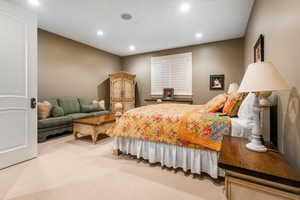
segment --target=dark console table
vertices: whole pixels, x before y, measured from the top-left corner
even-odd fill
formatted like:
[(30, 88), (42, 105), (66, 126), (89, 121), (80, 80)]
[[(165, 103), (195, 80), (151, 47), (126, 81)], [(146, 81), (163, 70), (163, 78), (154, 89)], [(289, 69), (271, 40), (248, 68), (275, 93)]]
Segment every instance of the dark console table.
[[(173, 103), (188, 104), (193, 104), (193, 102), (192, 98), (177, 98), (169, 99), (153, 98), (146, 98), (148, 99), (144, 99), (144, 100), (147, 106), (148, 105), (154, 104), (165, 103)], [(162, 100), (160, 101), (162, 102), (158, 102), (158, 99)]]

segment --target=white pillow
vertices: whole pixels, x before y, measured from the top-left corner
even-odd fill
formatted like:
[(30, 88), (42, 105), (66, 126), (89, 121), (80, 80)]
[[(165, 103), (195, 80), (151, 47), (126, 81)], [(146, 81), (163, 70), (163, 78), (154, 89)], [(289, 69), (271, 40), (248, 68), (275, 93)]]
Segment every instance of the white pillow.
[(96, 101), (98, 100), (93, 100), (92, 103), (95, 104), (99, 104), (99, 109), (101, 110), (105, 110), (105, 101), (104, 100)]
[(255, 109), (254, 105), (258, 104), (258, 98), (256, 98), (255, 94), (251, 93), (249, 93), (241, 105), (238, 112), (238, 117), (239, 119), (250, 120), (255, 120), (256, 116)]
[(38, 119), (46, 119), (50, 117), (52, 108), (53, 106), (47, 101), (43, 101), (45, 102), (39, 102), (37, 103), (38, 113)]

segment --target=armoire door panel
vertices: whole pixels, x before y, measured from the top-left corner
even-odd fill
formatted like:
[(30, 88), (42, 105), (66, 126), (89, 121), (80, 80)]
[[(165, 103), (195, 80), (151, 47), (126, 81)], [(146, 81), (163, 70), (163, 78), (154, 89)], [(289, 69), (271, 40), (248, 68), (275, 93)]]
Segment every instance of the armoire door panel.
[(135, 81), (131, 80), (124, 79), (124, 90), (122, 91), (124, 91), (123, 95), (124, 93), (123, 98), (126, 99), (133, 99), (134, 97), (134, 82)]
[(111, 81), (112, 85), (112, 98), (115, 99), (120, 99), (122, 98), (122, 94), (123, 86), (122, 79), (120, 78), (116, 79)]
[(124, 102), (122, 103), (123, 105), (123, 112), (125, 112), (134, 108), (135, 106), (134, 102)]

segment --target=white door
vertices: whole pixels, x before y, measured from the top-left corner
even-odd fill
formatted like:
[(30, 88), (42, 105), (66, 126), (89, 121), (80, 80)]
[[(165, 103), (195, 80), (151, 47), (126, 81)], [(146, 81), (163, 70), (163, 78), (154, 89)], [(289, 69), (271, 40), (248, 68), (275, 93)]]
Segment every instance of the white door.
[(31, 98), (36, 98), (37, 92), (37, 21), (35, 15), (32, 14), (16, 6), (1, 0), (0, 3), (0, 169), (32, 158), (36, 157), (37, 153), (37, 124), (36, 109), (31, 109)]

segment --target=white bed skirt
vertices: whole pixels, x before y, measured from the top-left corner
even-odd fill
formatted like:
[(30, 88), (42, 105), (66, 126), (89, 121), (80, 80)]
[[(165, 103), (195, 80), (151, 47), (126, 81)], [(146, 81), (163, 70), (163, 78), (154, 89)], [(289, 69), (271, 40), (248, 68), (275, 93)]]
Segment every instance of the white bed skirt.
[(176, 168), (181, 168), (185, 171), (189, 170), (193, 173), (197, 174), (201, 174), (202, 171), (208, 174), (213, 178), (218, 178), (218, 176), (224, 176), (224, 171), (218, 168), (218, 152), (207, 150), (203, 150), (197, 149), (162, 143), (122, 137), (115, 137), (113, 145), (114, 150), (119, 150), (123, 153), (137, 156), (137, 158), (142, 158), (147, 160), (151, 163), (155, 163), (159, 162), (163, 166), (171, 167)]

